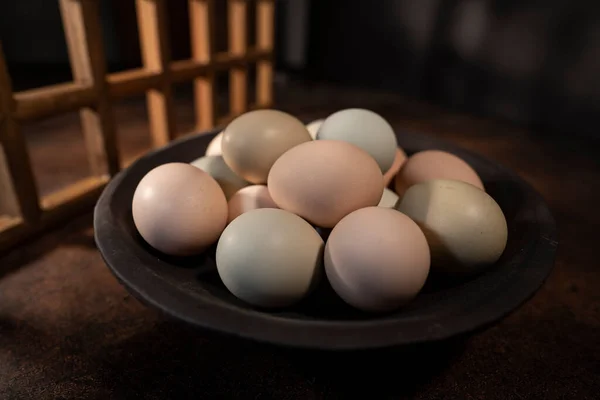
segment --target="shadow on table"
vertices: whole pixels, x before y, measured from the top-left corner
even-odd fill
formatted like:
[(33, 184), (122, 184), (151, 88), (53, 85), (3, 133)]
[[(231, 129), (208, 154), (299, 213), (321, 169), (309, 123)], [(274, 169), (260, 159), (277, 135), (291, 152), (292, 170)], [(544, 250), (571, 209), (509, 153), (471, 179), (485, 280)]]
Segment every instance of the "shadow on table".
[(158, 324), (156, 328), (113, 345), (103, 350), (96, 361), (100, 380), (114, 388), (114, 396), (129, 398), (133, 396), (164, 398), (260, 398), (346, 398), (350, 395), (363, 394), (373, 395), (378, 393), (408, 398), (445, 369), (464, 350), (464, 339), (414, 347), (363, 352), (347, 352), (335, 353), (279, 348), (219, 336), (208, 337), (203, 333), (171, 321)]

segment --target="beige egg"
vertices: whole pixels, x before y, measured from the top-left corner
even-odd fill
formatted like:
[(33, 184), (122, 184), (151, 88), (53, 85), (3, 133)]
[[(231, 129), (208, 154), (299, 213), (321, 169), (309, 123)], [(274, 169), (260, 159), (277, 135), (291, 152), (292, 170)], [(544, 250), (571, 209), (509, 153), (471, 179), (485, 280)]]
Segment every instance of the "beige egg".
[(266, 185), (252, 185), (243, 188), (238, 191), (230, 198), (228, 203), (229, 211), (228, 223), (232, 221), (240, 215), (246, 212), (257, 209), (266, 208), (279, 208), (270, 196), (269, 191)]
[(371, 312), (381, 312), (390, 311), (407, 303), (415, 297), (423, 287), (429, 274), (430, 262), (429, 249), (424, 234), (414, 222), (405, 215), (392, 209), (377, 207), (368, 207), (353, 212), (342, 219), (333, 229), (326, 243), (324, 260), (326, 275), (334, 291), (346, 302), (356, 308)]
[(387, 187), (392, 182), (407, 158), (406, 154), (403, 149), (397, 147), (394, 160), (392, 165), (387, 172), (385, 172), (383, 176), (384, 178), (384, 185)]
[(399, 199), (398, 195), (389, 189), (385, 187), (380, 201), (378, 205), (379, 207), (394, 208), (397, 203)]
[(249, 183), (234, 173), (227, 165), (224, 161), (222, 156), (205, 156), (195, 160), (190, 164), (206, 172), (214, 178), (220, 186), (224, 193), (227, 199), (231, 198), (237, 191), (244, 187), (249, 185)]
[(169, 163), (154, 168), (143, 177), (136, 188), (132, 202), (132, 211), (134, 223), (138, 231), (147, 243), (161, 252), (176, 256), (187, 256), (197, 254), (215, 242), (225, 227), (227, 220), (227, 203), (223, 192), (216, 181), (207, 173), (189, 164), (183, 163)]
[(221, 145), (223, 136), (223, 132), (220, 132), (210, 141), (207, 147), (205, 154), (207, 156), (217, 156), (222, 155), (222, 150)]
[(311, 141), (311, 137), (303, 123), (296, 118), (287, 113), (275, 110), (257, 110), (243, 114), (232, 121), (223, 132), (222, 149), (225, 162), (235, 173), (249, 182), (256, 184), (262, 184), (267, 182), (267, 178), (272, 165), (284, 152), (301, 143)]
[(475, 273), (496, 262), (502, 254), (507, 243), (508, 231), (505, 217), (500, 207), (492, 197), (477, 187), (461, 181), (445, 180), (433, 180), (414, 185), (407, 190), (396, 209), (412, 218), (422, 229), (428, 240), (432, 258), (432, 268), (448, 274), (468, 274)]
[(383, 191), (382, 173), (374, 159), (366, 152), (358, 147), (347, 142), (335, 140), (318, 140), (301, 144), (291, 149), (280, 157), (274, 164), (268, 177), (268, 188), (273, 199), (280, 208), (292, 212), (321, 227), (330, 228), (349, 213), (363, 207), (376, 206), (381, 199)]
[(320, 127), (324, 121), (324, 119), (318, 119), (314, 121), (313, 121), (306, 125), (306, 127), (310, 134), (312, 138), (312, 139), (316, 139), (317, 133)]
[(414, 154), (406, 160), (395, 178), (395, 191), (401, 198), (406, 190), (411, 186), (418, 183), (436, 179), (446, 179), (457, 180), (469, 183), (483, 190), (484, 186), (480, 178), (473, 168), (463, 160), (453, 154), (444, 151), (436, 150), (426, 150)]

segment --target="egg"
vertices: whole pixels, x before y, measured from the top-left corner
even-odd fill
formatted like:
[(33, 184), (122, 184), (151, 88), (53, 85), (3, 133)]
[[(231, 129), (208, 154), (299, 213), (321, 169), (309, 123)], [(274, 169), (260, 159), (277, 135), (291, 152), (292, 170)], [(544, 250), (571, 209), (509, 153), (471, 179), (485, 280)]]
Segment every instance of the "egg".
[(377, 207), (368, 207), (352, 212), (345, 217), (332, 229), (326, 244), (324, 258), (326, 276), (335, 292), (348, 304), (358, 309), (369, 312), (384, 312), (393, 310), (411, 301), (420, 291), (424, 285), (428, 276), (430, 267), (430, 257), (428, 245), (423, 233), (409, 217), (392, 209)]
[(313, 121), (306, 125), (306, 127), (310, 134), (313, 139), (316, 139), (317, 133), (324, 120), (325, 119), (318, 119), (314, 121)]
[(296, 214), (318, 226), (328, 228), (332, 227), (347, 214), (360, 208), (377, 205), (381, 199), (383, 191), (383, 181), (382, 174), (376, 162), (367, 152), (352, 144), (343, 141), (329, 140), (318, 140), (300, 144), (283, 154), (274, 164), (268, 176), (268, 187), (272, 198), (280, 208)]
[(190, 164), (206, 172), (214, 178), (220, 186), (228, 200), (235, 193), (242, 188), (249, 185), (249, 183), (234, 173), (227, 165), (224, 161), (222, 156), (219, 155), (215, 156), (205, 156), (195, 160)]
[(268, 208), (279, 208), (272, 199), (269, 193), (267, 186), (263, 185), (252, 185), (243, 188), (238, 191), (230, 198), (228, 203), (229, 213), (228, 222), (230, 222), (242, 214), (255, 209)]
[(399, 199), (398, 195), (391, 190), (385, 187), (380, 201), (378, 205), (379, 207), (394, 208)]
[(205, 154), (207, 156), (217, 156), (222, 155), (222, 150), (221, 145), (223, 136), (223, 132), (220, 132), (210, 141), (207, 147)]
[(386, 120), (374, 112), (364, 109), (353, 108), (339, 111), (326, 118), (319, 129), (317, 136), (317, 140), (341, 140), (356, 145), (368, 153), (375, 159), (383, 173), (389, 170), (393, 163), (396, 154), (397, 142), (394, 130)]
[(447, 179), (463, 181), (471, 184), (483, 190), (484, 188), (482, 181), (474, 169), (470, 165), (460, 158), (453, 154), (444, 151), (436, 150), (427, 150), (416, 153), (407, 159), (395, 178), (395, 191), (401, 198), (406, 190), (412, 185), (430, 180), (439, 179)]
[(397, 148), (394, 160), (392, 166), (383, 174), (384, 180), (384, 185), (387, 187), (392, 182), (407, 158), (406, 154), (401, 148)]
[(410, 217), (421, 227), (427, 238), (432, 258), (432, 268), (446, 274), (454, 274), (459, 275), (476, 273), (497, 261), (503, 252), (507, 243), (508, 231), (505, 217), (500, 207), (491, 196), (479, 188), (468, 183), (454, 180), (433, 180), (414, 185), (409, 188), (396, 208)]
[(286, 307), (295, 304), (310, 293), (318, 282), (321, 274), (324, 243), (321, 237), (313, 227), (301, 218), (284, 210), (265, 208), (246, 212), (231, 222), (223, 232), (218, 242), (216, 252), (216, 261), (218, 273), (225, 286), (233, 295), (254, 306), (272, 308)]
[(256, 110), (241, 115), (234, 119), (225, 129), (223, 133), (222, 146), (223, 157), (228, 166), (238, 175), (249, 182), (256, 184), (266, 183), (271, 166), (284, 152), (301, 143), (313, 140), (304, 124), (296, 118), (284, 112), (276, 110)]
[(140, 235), (149, 245), (166, 254), (177, 256), (187, 256), (199, 253), (217, 241), (227, 222), (227, 203), (223, 192), (216, 181), (207, 173), (187, 163), (167, 163), (154, 168), (143, 177), (136, 187), (132, 202), (132, 214), (134, 223)]

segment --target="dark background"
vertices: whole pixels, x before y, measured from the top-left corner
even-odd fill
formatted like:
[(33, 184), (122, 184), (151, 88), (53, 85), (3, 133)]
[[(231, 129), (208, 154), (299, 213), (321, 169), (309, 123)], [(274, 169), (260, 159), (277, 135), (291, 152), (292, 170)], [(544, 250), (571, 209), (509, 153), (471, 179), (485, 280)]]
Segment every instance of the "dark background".
[[(599, 137), (596, 120), (600, 103), (600, 1), (538, 0), (382, 0), (366, 2), (359, 0), (278, 0), (277, 5), (276, 66), (281, 76), (353, 86), (369, 87), (401, 93), (412, 98), (440, 105), (470, 114), (488, 116), (542, 129), (547, 133), (582, 134)], [(16, 90), (70, 79), (66, 49), (57, 2), (41, 0), (22, 0), (0, 3), (0, 34)], [(140, 66), (139, 48), (133, 1), (105, 0), (102, 4), (106, 51), (110, 70), (115, 71)], [(173, 60), (189, 57), (187, 4), (185, 0), (169, 0), (169, 7)], [(225, 1), (218, 1), (217, 49), (225, 50), (227, 42)], [(254, 32), (254, 25), (249, 23), (249, 32)]]

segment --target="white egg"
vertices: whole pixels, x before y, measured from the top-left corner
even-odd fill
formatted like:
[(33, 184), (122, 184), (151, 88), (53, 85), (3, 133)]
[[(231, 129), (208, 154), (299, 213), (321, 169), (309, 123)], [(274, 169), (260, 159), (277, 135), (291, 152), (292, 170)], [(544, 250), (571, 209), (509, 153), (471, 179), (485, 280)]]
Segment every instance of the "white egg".
[(394, 208), (399, 199), (399, 196), (391, 190), (385, 187), (381, 199), (378, 205), (380, 207), (390, 208)]
[(313, 121), (306, 125), (306, 127), (310, 134), (314, 141), (315, 138), (316, 140), (317, 133), (320, 127), (324, 121), (324, 119), (318, 119)]
[(215, 136), (211, 141), (207, 147), (205, 154), (207, 156), (215, 156), (222, 155), (222, 150), (221, 146), (223, 135), (222, 131), (220, 133)]

